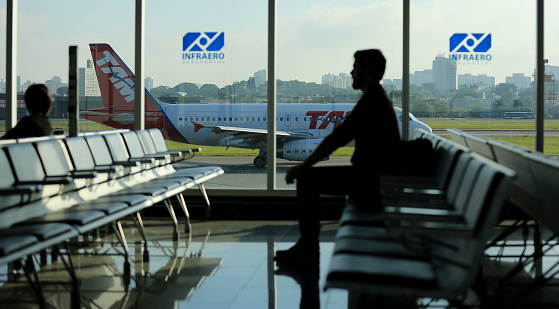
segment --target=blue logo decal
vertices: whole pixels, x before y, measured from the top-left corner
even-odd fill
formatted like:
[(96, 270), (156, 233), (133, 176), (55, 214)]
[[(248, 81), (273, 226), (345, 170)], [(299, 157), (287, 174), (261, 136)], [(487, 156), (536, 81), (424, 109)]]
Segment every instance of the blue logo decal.
[(456, 33), (450, 37), (450, 52), (463, 53), (483, 53), (488, 51), (492, 47), (491, 40), (491, 33), (469, 33), (471, 34), (463, 33)]
[(183, 38), (183, 52), (213, 52), (220, 51), (224, 46), (224, 32), (202, 32), (188, 32)]
[(449, 43), (450, 49), (449, 60), (462, 64), (487, 64), (491, 63), (492, 55), (486, 52), (492, 47), (492, 37), (490, 33), (455, 33), (450, 38)]

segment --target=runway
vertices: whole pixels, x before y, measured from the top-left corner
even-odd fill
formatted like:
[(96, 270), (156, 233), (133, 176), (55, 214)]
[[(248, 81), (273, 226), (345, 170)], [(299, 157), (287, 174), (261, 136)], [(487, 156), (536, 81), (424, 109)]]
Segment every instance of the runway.
[[(253, 164), (254, 157), (226, 157), (222, 156), (216, 157), (205, 157), (199, 156), (176, 164), (176, 168), (214, 165), (218, 165), (224, 170), (224, 174), (205, 183), (206, 188), (217, 189), (241, 190), (248, 189), (266, 189), (267, 181), (266, 168), (256, 168)], [(294, 161), (289, 161), (281, 159), (277, 159), (277, 172), (276, 185), (277, 189), (295, 189), (295, 185), (287, 185), (284, 179), (287, 170), (300, 162)], [(319, 162), (316, 166), (343, 165), (350, 165), (350, 157), (331, 157), (331, 160)]]
[[(498, 137), (536, 137), (536, 131), (534, 130), (517, 129), (501, 130), (490, 130), (464, 129), (463, 131), (470, 133), (476, 134), (482, 136), (491, 138)], [(559, 130), (544, 130), (544, 137), (559, 137)], [(433, 133), (442, 136), (449, 136), (447, 129), (441, 129), (439, 130), (433, 130)]]

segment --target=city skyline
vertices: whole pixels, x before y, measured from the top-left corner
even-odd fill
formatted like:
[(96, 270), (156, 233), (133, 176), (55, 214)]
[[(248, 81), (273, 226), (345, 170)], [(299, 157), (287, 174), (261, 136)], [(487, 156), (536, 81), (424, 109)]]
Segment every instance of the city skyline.
[[(215, 84), (221, 87), (250, 77), (255, 72), (267, 67), (267, 2), (248, 0), (232, 3), (214, 0), (192, 11), (189, 5), (177, 0), (169, 0), (156, 3), (146, 2), (146, 37), (145, 74), (156, 81), (154, 86), (177, 84), (184, 81)], [(388, 59), (385, 78), (397, 79), (402, 77), (402, 2), (357, 0), (342, 4), (334, 0), (306, 1), (284, 0), (277, 3), (277, 78), (281, 80), (300, 80), (319, 83), (326, 72), (351, 72), (354, 51), (367, 48), (380, 48)], [(500, 0), (490, 1), (472, 0), (466, 5), (461, 1), (430, 0), (418, 2), (411, 1), (410, 73), (428, 68), (435, 55), (442, 53), (449, 57), (449, 38), (455, 33), (492, 33), (491, 63), (462, 63), (457, 65), (457, 74), (485, 74), (496, 77), (496, 83), (503, 83), (507, 75), (514, 73), (532, 74), (535, 64), (535, 3), (518, 0), (510, 1)], [(54, 76), (61, 76), (63, 82), (67, 82), (67, 53), (69, 45), (77, 45), (80, 64), (90, 58), (88, 43), (107, 42), (114, 48), (133, 71), (134, 60), (134, 1), (99, 1), (92, 3), (57, 0), (49, 1), (28, 0), (19, 3), (18, 26), (18, 74), (23, 80), (44, 81)], [(221, 31), (225, 33), (224, 60), (222, 64), (185, 64), (181, 58), (183, 35), (194, 31)], [(559, 11), (559, 3), (547, 1), (546, 5), (545, 28), (545, 56), (551, 65), (559, 64), (559, 41), (551, 30), (559, 28), (559, 21), (553, 18), (553, 12)], [(0, 67), (5, 67), (5, 31), (0, 31)], [(0, 1), (0, 27), (4, 27), (6, 18), (6, 1)]]

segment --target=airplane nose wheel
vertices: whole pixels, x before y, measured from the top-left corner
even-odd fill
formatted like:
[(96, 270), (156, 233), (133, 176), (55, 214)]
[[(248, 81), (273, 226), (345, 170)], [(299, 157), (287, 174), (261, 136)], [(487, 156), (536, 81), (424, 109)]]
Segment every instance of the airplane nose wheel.
[(266, 163), (267, 159), (265, 154), (264, 156), (258, 156), (254, 159), (253, 163), (255, 167), (259, 168), (263, 168), (266, 167)]

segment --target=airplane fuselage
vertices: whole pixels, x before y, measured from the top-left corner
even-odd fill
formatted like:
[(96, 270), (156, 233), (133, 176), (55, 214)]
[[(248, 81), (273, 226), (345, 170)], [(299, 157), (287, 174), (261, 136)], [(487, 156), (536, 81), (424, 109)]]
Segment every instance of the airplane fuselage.
[[(267, 130), (267, 104), (240, 104), (161, 104), (160, 106), (168, 121), (172, 123), (186, 143), (213, 146), (224, 146), (223, 141), (224, 137), (213, 133), (209, 130), (205, 130), (200, 127), (221, 126), (240, 127), (250, 129)], [(305, 133), (317, 138), (322, 138), (331, 133), (334, 128), (341, 124), (346, 117), (350, 114), (355, 104), (344, 103), (346, 104), (277, 104), (276, 130), (294, 132)]]

